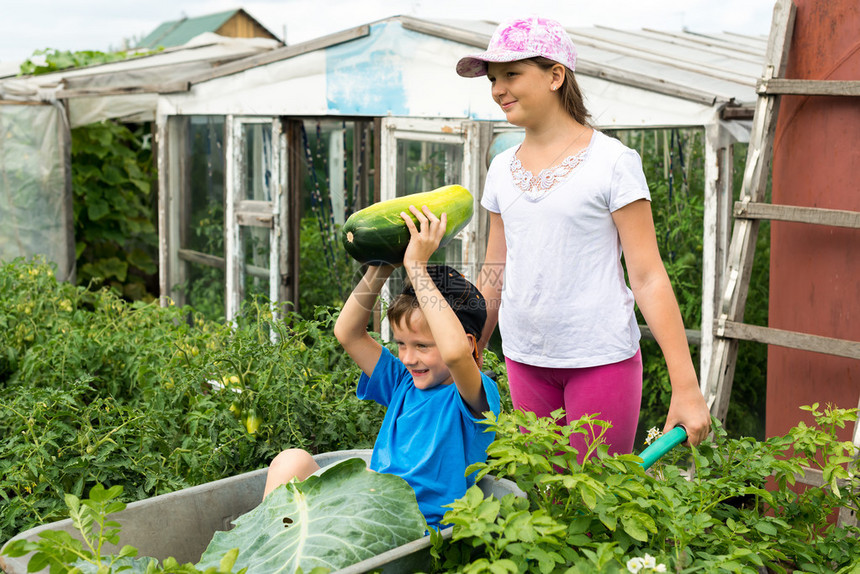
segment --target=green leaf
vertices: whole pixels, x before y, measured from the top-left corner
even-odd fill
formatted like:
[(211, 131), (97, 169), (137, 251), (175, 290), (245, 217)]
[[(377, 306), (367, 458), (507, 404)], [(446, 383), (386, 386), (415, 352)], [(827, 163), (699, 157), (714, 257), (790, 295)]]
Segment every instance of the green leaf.
[(152, 191), (152, 185), (150, 181), (142, 179), (136, 178), (131, 178), (130, 182), (139, 190), (144, 193), (148, 193)]
[(761, 521), (755, 524), (755, 529), (764, 534), (770, 536), (776, 536), (778, 532), (776, 527), (769, 522)]
[(235, 548), (241, 548), (235, 568), (248, 568), (249, 574), (256, 572), (269, 574), (292, 573), (298, 568), (307, 571), (320, 566), (336, 570), (376, 555), (422, 537), (426, 527), (411, 487), (400, 477), (368, 471), (361, 459), (349, 459), (327, 469), (319, 476), (312, 476), (302, 482), (295, 482), (279, 487), (269, 494), (259, 506), (236, 520), (234, 530), (216, 533), (200, 560), (198, 568), (220, 567), (221, 556)]
[(621, 516), (621, 522), (624, 530), (628, 535), (637, 540), (644, 542), (648, 541), (648, 531), (656, 532), (656, 526), (652, 518), (644, 514), (638, 513), (627, 516)]
[(617, 516), (614, 514), (608, 514), (601, 512), (599, 514), (599, 518), (606, 528), (611, 531), (615, 531), (617, 524)]
[(103, 572), (107, 574), (117, 573), (130, 574), (145, 574), (151, 571), (156, 562), (154, 558), (149, 557), (135, 558), (128, 556), (117, 558), (111, 561), (112, 558), (103, 556), (101, 562), (101, 567), (87, 561), (81, 560), (76, 561), (72, 566), (77, 569), (71, 572), (77, 571), (83, 574), (102, 574)]
[(142, 270), (147, 273), (154, 273), (157, 271), (157, 267), (151, 255), (142, 249), (135, 248), (128, 251), (127, 256), (127, 260), (129, 264)]
[(100, 483), (92, 487), (89, 493), (89, 497), (91, 501), (101, 503), (114, 499), (122, 493), (122, 485), (116, 485), (106, 490)]
[(87, 212), (88, 216), (91, 221), (97, 221), (106, 216), (110, 211), (108, 203), (101, 199), (89, 201), (87, 205)]
[(519, 571), (517, 564), (508, 559), (502, 559), (489, 564), (488, 567), (488, 571), (494, 574), (513, 574)]
[(119, 169), (111, 165), (106, 165), (102, 171), (102, 176), (105, 182), (113, 186), (120, 186), (128, 180)]
[(239, 548), (234, 548), (225, 553), (219, 564), (219, 573), (228, 573), (232, 572), (234, 566), (239, 552)]
[(12, 557), (19, 557), (35, 550), (38, 546), (34, 543), (24, 540), (15, 540), (2, 547), (2, 554)]
[(93, 265), (94, 271), (94, 275), (99, 276), (106, 279), (111, 277), (115, 277), (120, 281), (125, 281), (127, 276), (128, 264), (120, 260), (116, 257), (110, 257), (99, 261)]
[(28, 572), (37, 572), (49, 566), (50, 562), (50, 557), (48, 554), (41, 552), (36, 552), (30, 559), (28, 563)]
[(593, 489), (583, 484), (580, 491), (583, 502), (589, 509), (593, 510), (597, 503), (597, 498), (596, 494)]

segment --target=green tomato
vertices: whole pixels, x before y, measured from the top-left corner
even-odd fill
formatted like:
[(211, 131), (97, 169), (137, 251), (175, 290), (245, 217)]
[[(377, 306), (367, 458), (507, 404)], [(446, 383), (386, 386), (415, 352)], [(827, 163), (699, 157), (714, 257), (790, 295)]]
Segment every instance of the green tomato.
[(246, 429), (249, 434), (255, 434), (259, 428), (263, 420), (257, 415), (255, 410), (251, 409), (244, 420), (244, 424)]

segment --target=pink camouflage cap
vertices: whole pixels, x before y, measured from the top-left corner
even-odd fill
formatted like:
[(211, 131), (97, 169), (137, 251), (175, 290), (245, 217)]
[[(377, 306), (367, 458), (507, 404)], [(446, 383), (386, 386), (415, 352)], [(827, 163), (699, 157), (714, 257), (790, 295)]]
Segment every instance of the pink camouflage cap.
[(575, 70), (576, 56), (576, 49), (566, 30), (557, 21), (536, 17), (507, 20), (496, 28), (485, 52), (464, 57), (457, 63), (456, 70), (459, 75), (465, 77), (476, 77), (486, 75), (488, 62), (510, 62), (540, 56), (550, 59), (564, 65), (572, 71)]

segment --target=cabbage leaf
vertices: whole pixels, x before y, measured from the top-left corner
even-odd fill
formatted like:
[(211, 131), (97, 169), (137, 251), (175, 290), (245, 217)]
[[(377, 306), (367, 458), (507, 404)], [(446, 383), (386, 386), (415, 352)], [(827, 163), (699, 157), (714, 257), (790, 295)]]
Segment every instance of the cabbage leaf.
[(277, 488), (270, 493), (259, 506), (234, 521), (235, 527), (229, 531), (216, 533), (197, 565), (200, 570), (218, 566), (224, 554), (235, 547), (240, 552), (233, 570), (247, 568), (247, 574), (265, 574), (292, 573), (301, 568), (305, 573), (319, 567), (335, 570), (348, 566), (422, 537), (427, 527), (417, 503), (413, 489), (401, 477), (368, 471), (363, 460), (355, 458), (340, 462), (301, 482), (295, 481)]

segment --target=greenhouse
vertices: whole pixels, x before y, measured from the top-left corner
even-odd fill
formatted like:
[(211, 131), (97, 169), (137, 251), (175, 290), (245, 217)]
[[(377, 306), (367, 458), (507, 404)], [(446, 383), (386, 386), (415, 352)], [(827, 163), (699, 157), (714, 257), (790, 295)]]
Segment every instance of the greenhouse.
[[(226, 39), (207, 33), (184, 46), (141, 58), (42, 76), (0, 80), (0, 112), (5, 116), (5, 172), (25, 179), (26, 201), (9, 213), (17, 223), (5, 229), (32, 237), (33, 245), (4, 240), (5, 257), (45, 251), (57, 263), (61, 278), (74, 276), (74, 260), (68, 168), (68, 129), (107, 119), (155, 123), (159, 200), (159, 295), (180, 304), (221, 310), (229, 320), (252, 293), (296, 305), (313, 286), (300, 287), (300, 237), (316, 228), (325, 265), (336, 271), (337, 227), (351, 212), (373, 202), (456, 183), (472, 191), (477, 208), (489, 158), (519, 137), (489, 97), (487, 83), (458, 77), (452, 70), (460, 56), (485, 47), (495, 25), (491, 22), (429, 21), (400, 15), (293, 46), (279, 46), (272, 40)], [(712, 325), (731, 227), (733, 144), (748, 140), (766, 39), (726, 33), (713, 35), (648, 30), (628, 31), (596, 27), (569, 30), (579, 52), (577, 75), (595, 126), (619, 135), (628, 130), (693, 128), (704, 129), (704, 209), (702, 261), (702, 325)], [(446, 250), (446, 258), (472, 277), (482, 260), (486, 220), (477, 216)], [(710, 329), (688, 324), (690, 339), (700, 344), (701, 372), (708, 372), (713, 337)], [(21, 149), (31, 149), (39, 161), (23, 171), (12, 169)], [(13, 126), (32, 124), (40, 129), (21, 131)], [(669, 156), (669, 130), (662, 145)], [(35, 209), (49, 217), (30, 218)]]
[[(457, 77), (452, 68), (461, 55), (485, 46), (495, 25), (488, 22), (434, 22), (399, 16), (350, 30), (306, 44), (285, 47), (227, 66), (190, 83), (187, 90), (161, 94), (158, 104), (159, 166), (162, 215), (161, 291), (176, 301), (185, 300), (176, 287), (210, 268), (224, 269), (227, 317), (235, 315), (246, 290), (260, 289), (274, 300), (293, 301), (299, 288), (297, 250), (302, 214), (316, 210), (322, 232), (335, 246), (339, 240), (331, 230), (353, 211), (371, 202), (458, 183), (473, 191), (476, 208), (489, 157), (517, 137), (489, 97), (487, 83)], [(577, 73), (596, 126), (606, 130), (687, 127), (704, 127), (706, 146), (703, 325), (713, 320), (713, 302), (725, 256), (730, 222), (732, 143), (747, 139), (766, 39), (726, 35), (719, 37), (649, 31), (630, 32), (599, 28), (570, 31), (580, 51)], [(213, 199), (225, 205), (223, 254), (195, 248), (189, 226), (209, 208), (202, 189), (222, 186)], [(477, 217), (446, 252), (447, 259), (473, 275), (482, 259), (486, 222)], [(188, 177), (197, 164), (210, 166), (212, 181)], [(188, 154), (193, 142), (208, 150), (224, 150), (216, 157)], [(707, 361), (710, 336), (705, 329), (701, 340), (703, 361)]]

